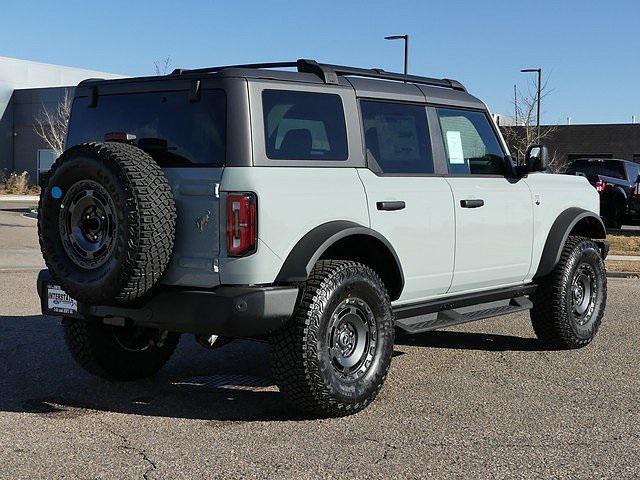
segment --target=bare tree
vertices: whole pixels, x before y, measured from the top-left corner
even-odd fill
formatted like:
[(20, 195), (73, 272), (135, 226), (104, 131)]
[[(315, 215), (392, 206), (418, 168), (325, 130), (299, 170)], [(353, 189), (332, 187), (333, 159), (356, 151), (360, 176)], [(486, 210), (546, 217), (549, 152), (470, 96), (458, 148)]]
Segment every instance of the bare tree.
[(154, 68), (156, 76), (166, 75), (170, 73), (172, 69), (173, 63), (171, 58), (172, 57), (168, 56), (163, 59), (157, 60), (154, 63)]
[(73, 99), (68, 89), (65, 89), (63, 97), (52, 110), (44, 105), (40, 114), (35, 118), (34, 131), (57, 156), (61, 155), (64, 149), (64, 144), (68, 128), (71, 109)]
[[(519, 92), (513, 101), (517, 122), (517, 126), (507, 126), (502, 128), (503, 135), (518, 163), (524, 162), (527, 149), (531, 144), (545, 144), (554, 134), (557, 129), (557, 126), (544, 126), (540, 128), (540, 137), (538, 137), (536, 111), (538, 99), (537, 85), (533, 81), (529, 81), (526, 90)], [(549, 165), (556, 171), (562, 171), (564, 167), (564, 158), (555, 151), (549, 150)], [(544, 100), (554, 91), (548, 87), (548, 76), (541, 86), (540, 100), (544, 105)]]

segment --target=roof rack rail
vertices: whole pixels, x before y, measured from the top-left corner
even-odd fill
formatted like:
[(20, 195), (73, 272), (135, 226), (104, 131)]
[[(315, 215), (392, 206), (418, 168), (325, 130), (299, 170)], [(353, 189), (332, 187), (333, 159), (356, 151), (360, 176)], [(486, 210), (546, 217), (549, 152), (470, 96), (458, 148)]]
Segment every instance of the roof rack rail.
[(334, 72), (336, 76), (353, 76), (391, 80), (449, 88), (466, 92), (466, 88), (458, 81), (449, 79), (440, 79), (389, 72), (378, 68), (368, 69), (355, 67), (326, 64), (319, 64), (313, 60), (299, 59), (297, 62), (298, 71), (311, 71), (311, 69), (320, 67), (327, 70)]
[(273, 68), (296, 68), (300, 72), (315, 74), (327, 84), (338, 84), (338, 76), (353, 76), (391, 80), (449, 88), (466, 92), (466, 88), (458, 81), (450, 79), (440, 79), (389, 72), (378, 68), (369, 69), (320, 63), (314, 60), (306, 59), (299, 59), (295, 62), (281, 62), (246, 64), (231, 65), (193, 69), (176, 69), (170, 74), (175, 75), (205, 73), (214, 73), (230, 68), (266, 69)]

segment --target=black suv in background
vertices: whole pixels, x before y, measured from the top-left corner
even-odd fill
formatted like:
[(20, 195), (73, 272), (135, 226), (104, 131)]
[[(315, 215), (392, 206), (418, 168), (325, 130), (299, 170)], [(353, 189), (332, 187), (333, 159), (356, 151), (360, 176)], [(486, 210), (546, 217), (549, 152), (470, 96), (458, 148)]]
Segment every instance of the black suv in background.
[(568, 174), (585, 176), (600, 194), (601, 210), (601, 215), (607, 227), (612, 228), (621, 228), (623, 222), (628, 222), (640, 213), (640, 193), (639, 189), (640, 179), (640, 165), (634, 162), (620, 159), (583, 158), (578, 159), (571, 163), (566, 173)]

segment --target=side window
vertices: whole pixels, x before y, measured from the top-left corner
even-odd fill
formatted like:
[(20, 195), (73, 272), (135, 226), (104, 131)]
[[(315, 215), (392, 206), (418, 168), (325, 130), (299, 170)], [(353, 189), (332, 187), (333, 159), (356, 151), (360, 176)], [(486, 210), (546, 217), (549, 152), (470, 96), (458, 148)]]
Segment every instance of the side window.
[(637, 183), (638, 177), (640, 172), (639, 171), (638, 165), (637, 165), (633, 163), (627, 163), (628, 177), (629, 181), (635, 183)]
[(365, 137), (365, 144), (369, 155), (373, 156), (384, 173), (434, 173), (434, 167), (427, 123), (426, 110), (424, 106), (376, 101), (366, 101), (362, 100), (361, 107)]
[(505, 155), (492, 128), (485, 114), (480, 112), (455, 109), (437, 108), (450, 174), (484, 174), (503, 175), (505, 171)]
[(348, 156), (346, 127), (342, 102), (339, 95), (277, 90), (264, 90), (262, 94), (266, 153), (268, 158), (283, 160), (346, 160)]

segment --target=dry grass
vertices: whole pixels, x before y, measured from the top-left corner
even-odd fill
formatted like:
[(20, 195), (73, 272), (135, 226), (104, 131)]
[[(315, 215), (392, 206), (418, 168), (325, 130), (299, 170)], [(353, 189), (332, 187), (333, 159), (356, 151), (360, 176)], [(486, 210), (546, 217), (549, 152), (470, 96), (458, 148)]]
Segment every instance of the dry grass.
[(13, 172), (8, 174), (4, 171), (0, 171), (0, 195), (5, 194), (27, 195), (38, 194), (40, 190), (38, 186), (30, 182), (28, 173), (25, 171), (21, 173)]
[(606, 267), (608, 271), (617, 272), (629, 272), (636, 273), (640, 274), (640, 262), (636, 261), (626, 261), (610, 260), (606, 260)]
[(607, 237), (610, 243), (610, 254), (617, 255), (640, 255), (640, 236), (635, 232), (633, 233), (629, 232), (628, 234), (624, 233), (609, 234)]

